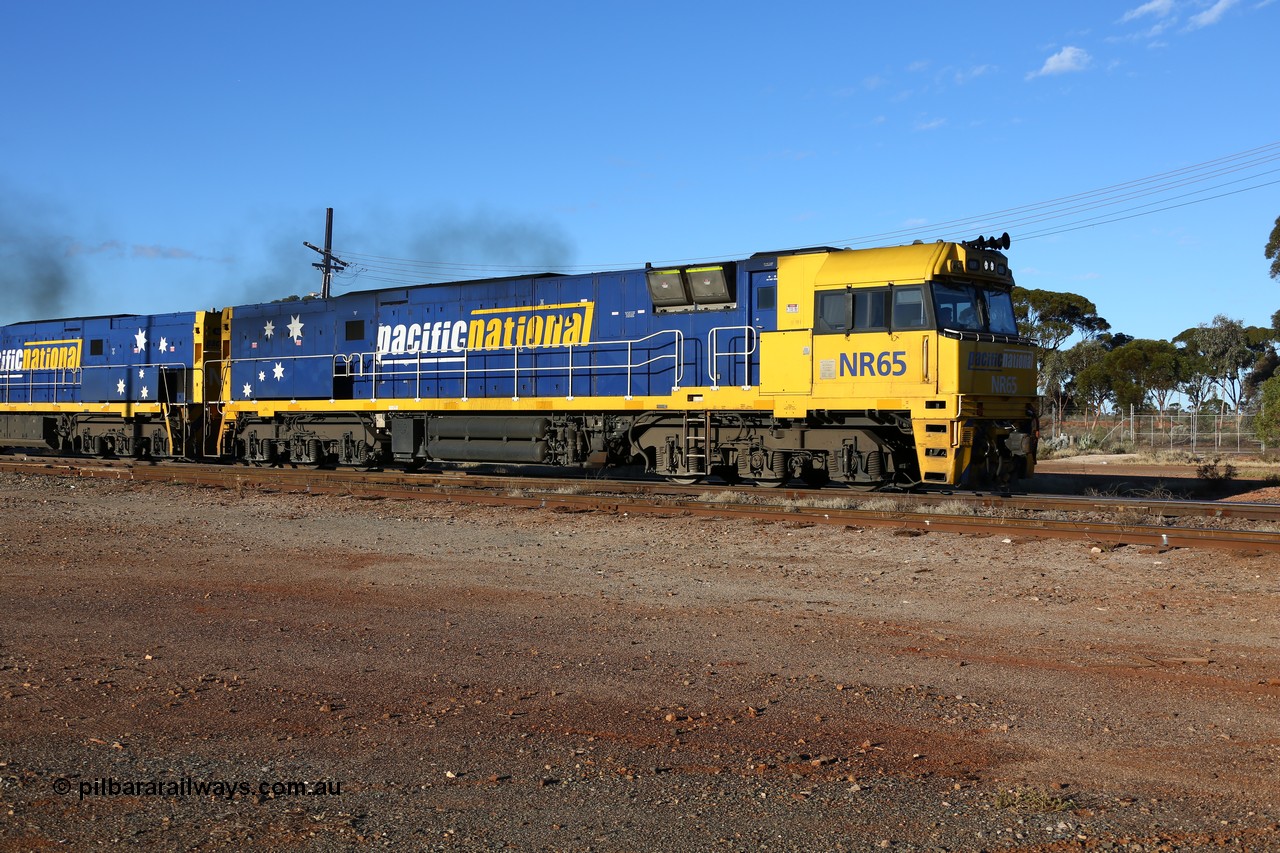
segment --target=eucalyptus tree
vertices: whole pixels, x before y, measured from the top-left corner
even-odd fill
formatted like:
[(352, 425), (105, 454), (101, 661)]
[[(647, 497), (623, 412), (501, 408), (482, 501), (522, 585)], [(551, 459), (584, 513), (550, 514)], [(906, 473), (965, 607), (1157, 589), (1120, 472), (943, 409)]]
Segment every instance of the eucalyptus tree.
[(1133, 339), (1113, 349), (1106, 357), (1106, 364), (1112, 378), (1113, 391), (1118, 405), (1125, 409), (1130, 405), (1141, 408), (1150, 400), (1161, 414), (1165, 412), (1170, 399), (1181, 387), (1186, 380), (1188, 366), (1180, 349), (1167, 340)]
[(1077, 333), (1087, 340), (1110, 330), (1110, 324), (1098, 314), (1096, 305), (1085, 297), (1073, 293), (1031, 289), (1015, 287), (1012, 294), (1015, 312), (1021, 333), (1034, 341), (1042, 353), (1058, 350), (1065, 341)]
[(1063, 353), (1065, 368), (1071, 374), (1066, 384), (1072, 401), (1082, 407), (1087, 414), (1092, 414), (1095, 427), (1103, 408), (1112, 397), (1113, 391), (1112, 375), (1105, 365), (1109, 350), (1105, 343), (1097, 339), (1088, 339), (1079, 342)]
[[(1270, 268), (1270, 276), (1274, 279), (1280, 279), (1280, 217), (1277, 217), (1275, 226), (1271, 232), (1269, 239), (1265, 247), (1265, 258), (1272, 260)], [(1275, 325), (1275, 319), (1273, 316), (1273, 325)]]
[(1179, 335), (1203, 360), (1204, 375), (1221, 391), (1224, 405), (1238, 411), (1243, 395), (1243, 372), (1254, 364), (1260, 354), (1243, 323), (1220, 314), (1215, 316), (1211, 324), (1202, 324)]

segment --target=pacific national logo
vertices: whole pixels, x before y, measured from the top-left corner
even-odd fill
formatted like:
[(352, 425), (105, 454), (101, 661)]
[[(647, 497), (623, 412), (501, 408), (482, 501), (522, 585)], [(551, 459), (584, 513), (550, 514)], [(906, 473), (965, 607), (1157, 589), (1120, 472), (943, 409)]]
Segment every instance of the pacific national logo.
[(0, 351), (0, 370), (15, 371), (70, 369), (80, 369), (81, 363), (82, 340), (60, 340), (51, 341), (28, 342), (20, 349), (9, 349)]
[(1031, 353), (1023, 351), (1011, 351), (1007, 350), (1002, 352), (986, 352), (970, 351), (968, 358), (968, 369), (973, 370), (1028, 369), (1034, 369), (1034, 359)]
[(558, 347), (591, 343), (594, 302), (584, 302), (507, 308), (476, 309), (470, 312), (470, 319), (393, 325), (383, 324), (378, 327), (377, 353), (395, 355), (522, 347)]

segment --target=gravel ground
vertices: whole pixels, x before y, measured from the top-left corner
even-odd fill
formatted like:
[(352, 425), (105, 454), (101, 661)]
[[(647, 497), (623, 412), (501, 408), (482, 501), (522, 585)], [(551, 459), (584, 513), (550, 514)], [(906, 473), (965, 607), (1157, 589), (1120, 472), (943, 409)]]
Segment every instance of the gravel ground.
[(1280, 849), (1280, 561), (1269, 555), (1128, 547), (1103, 551), (1061, 541), (749, 522), (502, 509), (0, 475), (0, 849), (63, 847), (545, 850), (1121, 850)]

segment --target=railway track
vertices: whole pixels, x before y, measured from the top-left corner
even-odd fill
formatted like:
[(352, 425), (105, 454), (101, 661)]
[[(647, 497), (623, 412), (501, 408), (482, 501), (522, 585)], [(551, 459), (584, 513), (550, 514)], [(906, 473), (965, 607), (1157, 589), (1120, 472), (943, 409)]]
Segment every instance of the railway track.
[(1094, 542), (1105, 549), (1131, 543), (1163, 548), (1190, 547), (1280, 551), (1280, 505), (1272, 504), (1086, 496), (1018, 495), (955, 492), (881, 495), (845, 489), (761, 489), (725, 485), (679, 486), (664, 482), (499, 476), (468, 473), (363, 472), (298, 468), (279, 469), (192, 464), (151, 464), (125, 460), (14, 458), (0, 461), (0, 472), (63, 477), (87, 477), (144, 482), (176, 482), (208, 487), (409, 500), (434, 500), (543, 509), (559, 512), (608, 512), (624, 515), (697, 515), (799, 524), (829, 524), (850, 527), (877, 527), (976, 534), (1059, 538)]

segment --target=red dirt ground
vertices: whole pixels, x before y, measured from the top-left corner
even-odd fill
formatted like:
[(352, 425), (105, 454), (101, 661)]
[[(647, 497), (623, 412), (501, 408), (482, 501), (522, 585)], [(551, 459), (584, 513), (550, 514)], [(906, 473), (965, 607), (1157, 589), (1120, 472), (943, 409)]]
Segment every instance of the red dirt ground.
[(375, 846), (401, 849), (724, 850), (1169, 850), (1280, 849), (1280, 568), (1273, 556), (1131, 547), (1108, 550), (1059, 541), (730, 521), (573, 514), (1, 475), (0, 480), (0, 708), (0, 848), (19, 850), (125, 844), (171, 849)]

